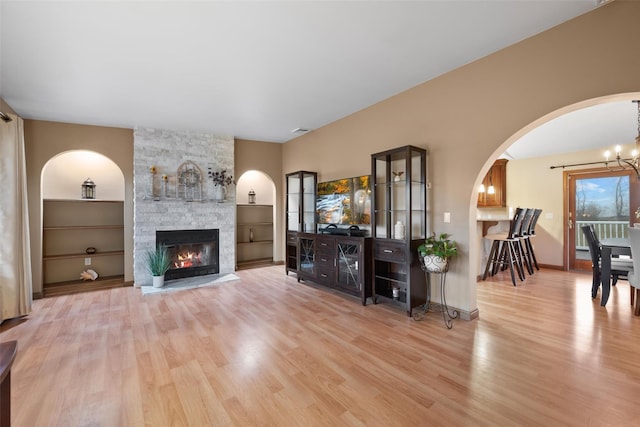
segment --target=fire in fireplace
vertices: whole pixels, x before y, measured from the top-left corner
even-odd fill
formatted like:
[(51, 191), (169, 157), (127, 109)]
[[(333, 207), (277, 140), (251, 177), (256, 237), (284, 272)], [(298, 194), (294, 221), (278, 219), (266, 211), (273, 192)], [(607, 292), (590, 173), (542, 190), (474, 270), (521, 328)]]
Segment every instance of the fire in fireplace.
[(219, 229), (201, 229), (194, 230), (156, 231), (156, 243), (166, 246), (172, 261), (172, 265), (165, 275), (166, 280), (219, 273)]

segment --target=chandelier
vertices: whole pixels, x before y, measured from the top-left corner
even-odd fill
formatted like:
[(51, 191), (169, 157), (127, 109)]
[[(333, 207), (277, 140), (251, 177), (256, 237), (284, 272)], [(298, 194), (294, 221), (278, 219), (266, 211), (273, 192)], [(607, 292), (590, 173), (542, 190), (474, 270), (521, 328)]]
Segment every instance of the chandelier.
[(640, 111), (640, 100), (631, 101), (636, 103), (638, 112), (637, 117), (637, 129), (638, 133), (635, 139), (635, 148), (631, 153), (631, 158), (622, 158), (620, 145), (615, 145), (615, 157), (611, 159), (611, 153), (608, 149), (604, 154), (605, 160), (599, 161), (551, 166), (550, 169), (580, 166), (604, 164), (605, 168), (610, 168), (610, 164), (612, 163), (620, 169), (633, 169), (636, 174), (636, 177), (640, 180)]

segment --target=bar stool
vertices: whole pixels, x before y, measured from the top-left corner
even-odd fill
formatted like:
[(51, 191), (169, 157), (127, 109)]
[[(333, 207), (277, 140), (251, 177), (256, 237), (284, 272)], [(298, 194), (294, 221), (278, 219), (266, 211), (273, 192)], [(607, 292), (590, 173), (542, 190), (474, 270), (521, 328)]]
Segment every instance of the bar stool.
[(532, 255), (530, 249), (532, 246), (529, 241), (530, 235), (530, 230), (531, 224), (533, 220), (535, 209), (529, 208), (525, 210), (524, 217), (522, 223), (521, 228), (518, 234), (520, 247), (519, 247), (521, 254), (523, 263), (527, 270), (530, 275), (534, 274)]
[(527, 252), (530, 256), (536, 269), (536, 270), (540, 270), (539, 269), (532, 242), (532, 237), (535, 237), (536, 233), (535, 232), (536, 225), (540, 216), (542, 212), (542, 209), (535, 209), (532, 217), (531, 222), (528, 228), (528, 238), (525, 242), (527, 246), (526, 248)]
[(485, 238), (492, 241), (491, 248), (483, 276), (484, 281), (488, 275), (495, 275), (501, 267), (503, 271), (509, 268), (513, 285), (516, 286), (515, 270), (517, 271), (519, 279), (524, 282), (524, 275), (521, 252), (519, 248), (520, 240), (517, 236), (521, 227), (524, 217), (522, 208), (517, 208), (513, 218), (510, 222), (510, 227), (507, 233), (494, 234), (485, 236)]

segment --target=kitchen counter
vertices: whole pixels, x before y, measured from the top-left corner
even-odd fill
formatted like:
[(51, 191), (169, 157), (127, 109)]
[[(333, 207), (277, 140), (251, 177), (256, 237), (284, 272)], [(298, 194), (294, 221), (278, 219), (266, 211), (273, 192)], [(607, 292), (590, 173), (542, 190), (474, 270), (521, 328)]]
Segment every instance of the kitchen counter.
[[(477, 221), (482, 223), (482, 235), (484, 236), (490, 233), (505, 231), (508, 231), (509, 226), (508, 223), (513, 216), (513, 209), (509, 208), (491, 209), (479, 209), (477, 211)], [(493, 228), (492, 231), (488, 229)]]

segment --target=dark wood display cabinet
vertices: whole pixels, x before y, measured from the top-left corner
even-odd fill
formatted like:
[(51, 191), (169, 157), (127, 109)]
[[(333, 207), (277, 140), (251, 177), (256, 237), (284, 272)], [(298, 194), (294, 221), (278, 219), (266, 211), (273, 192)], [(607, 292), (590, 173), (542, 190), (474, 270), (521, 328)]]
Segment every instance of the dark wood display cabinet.
[(298, 171), (292, 173), (286, 174), (286, 189), (287, 193), (286, 204), (286, 232), (285, 265), (286, 273), (299, 271), (298, 259), (299, 251), (297, 234), (301, 232), (316, 233), (316, 214), (315, 209), (316, 205), (317, 175), (315, 172), (303, 171)]
[(427, 231), (426, 204), (427, 200), (426, 169), (426, 150), (413, 146), (405, 146), (372, 155), (372, 178), (373, 182), (372, 203), (373, 267), (372, 283), (373, 301), (392, 303), (406, 310), (410, 317), (413, 309), (426, 303), (427, 292), (425, 276), (418, 259), (417, 248), (425, 239)]
[(297, 272), (298, 280), (310, 281), (359, 297), (362, 304), (366, 305), (367, 298), (372, 297), (371, 282), (372, 238), (334, 235), (323, 235), (308, 233), (297, 233), (298, 262), (299, 268)]

